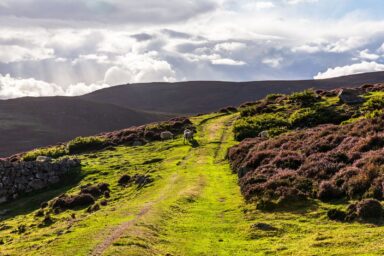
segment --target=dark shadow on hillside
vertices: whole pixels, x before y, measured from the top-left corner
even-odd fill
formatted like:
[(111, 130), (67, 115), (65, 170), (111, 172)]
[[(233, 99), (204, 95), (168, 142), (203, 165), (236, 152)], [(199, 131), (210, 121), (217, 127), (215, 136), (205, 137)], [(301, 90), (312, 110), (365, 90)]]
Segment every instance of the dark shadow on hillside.
[(319, 208), (319, 203), (314, 200), (305, 200), (303, 201), (295, 201), (280, 203), (266, 202), (262, 203), (258, 202), (257, 205), (257, 209), (262, 211), (265, 212), (287, 212), (295, 214), (303, 214), (315, 211)]
[(68, 175), (62, 178), (59, 184), (51, 185), (50, 187), (24, 195), (12, 202), (10, 202), (0, 205), (0, 213), (4, 214), (0, 216), (0, 221), (15, 217), (19, 215), (23, 215), (28, 214), (40, 208), (41, 204), (50, 200), (66, 192), (77, 185), (84, 177), (81, 171), (81, 168), (77, 168)]
[(200, 146), (200, 145), (196, 139), (192, 139), (190, 142), (192, 147), (195, 148), (199, 146)]

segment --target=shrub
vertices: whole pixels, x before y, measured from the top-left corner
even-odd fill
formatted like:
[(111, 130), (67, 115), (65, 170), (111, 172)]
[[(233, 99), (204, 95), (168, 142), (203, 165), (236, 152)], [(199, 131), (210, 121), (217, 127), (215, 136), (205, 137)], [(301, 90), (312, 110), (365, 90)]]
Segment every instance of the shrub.
[(119, 178), (118, 183), (120, 186), (124, 186), (128, 184), (131, 180), (131, 177), (129, 175), (125, 174), (123, 175)]
[(90, 137), (78, 137), (67, 144), (67, 148), (69, 152), (69, 153), (74, 154), (80, 153), (88, 151), (99, 150), (106, 146), (107, 142), (107, 139), (102, 137), (92, 136)]
[(276, 94), (269, 94), (265, 97), (266, 101), (271, 102), (275, 102), (275, 100), (280, 98), (284, 98), (287, 97), (283, 94), (279, 94), (275, 93)]
[(302, 108), (296, 111), (289, 117), (289, 121), (292, 127), (312, 127), (321, 124), (328, 124), (326, 123), (334, 124), (338, 124), (350, 118), (349, 117), (348, 113), (344, 113), (333, 108), (325, 107), (316, 107), (314, 108)]
[(308, 107), (313, 105), (321, 100), (321, 96), (320, 98), (313, 90), (306, 90), (302, 92), (298, 92), (294, 93), (289, 96), (289, 101), (295, 104), (297, 104), (301, 107)]
[(362, 110), (367, 111), (382, 110), (384, 107), (384, 95), (375, 95), (371, 97), (365, 102), (364, 103), (362, 107)]
[(383, 212), (383, 208), (379, 201), (378, 201), (374, 199), (365, 199), (361, 201), (356, 205), (356, 213), (358, 217), (362, 220), (367, 221), (378, 219), (382, 217)]
[(83, 193), (85, 194), (81, 194), (70, 196), (65, 194), (60, 196), (56, 198), (51, 201), (51, 207), (54, 209), (59, 209), (63, 210), (67, 209), (71, 209), (79, 207), (87, 206), (92, 204), (95, 202), (95, 198), (90, 194), (87, 194)]
[(23, 155), (22, 158), (23, 161), (34, 161), (39, 156), (45, 156), (53, 158), (57, 158), (65, 155), (69, 153), (64, 145), (59, 145), (61, 146), (56, 146), (45, 148), (36, 149), (28, 152)]
[(282, 117), (275, 114), (265, 114), (256, 116), (240, 119), (235, 122), (233, 130), (235, 135), (235, 140), (242, 140), (246, 138), (254, 137), (258, 136), (260, 132), (274, 128), (279, 128), (287, 127), (288, 125), (287, 121)]
[(332, 183), (328, 181), (324, 181), (320, 184), (318, 193), (317, 195), (320, 200), (325, 201), (333, 200), (342, 197), (342, 191)]
[(331, 220), (338, 221), (342, 222), (346, 220), (347, 214), (346, 212), (336, 209), (332, 209), (327, 212), (328, 219), (329, 218)]
[(98, 197), (105, 193), (107, 190), (108, 192), (110, 191), (109, 186), (109, 184), (105, 183), (98, 183), (100, 184), (92, 185), (88, 184), (88, 185), (82, 187), (81, 190), (81, 194), (89, 194), (95, 197)]

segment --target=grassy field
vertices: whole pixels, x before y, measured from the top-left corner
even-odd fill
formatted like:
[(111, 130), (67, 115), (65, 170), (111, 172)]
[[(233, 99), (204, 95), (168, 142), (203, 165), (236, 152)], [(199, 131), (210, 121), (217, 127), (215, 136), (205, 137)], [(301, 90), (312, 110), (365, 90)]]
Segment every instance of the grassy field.
[[(181, 137), (172, 141), (157, 142), (141, 147), (129, 147), (121, 146), (96, 153), (80, 155), (82, 162), (82, 169), (80, 174), (69, 179), (64, 186), (52, 189), (18, 200), (11, 204), (0, 206), (0, 211), (3, 215), (0, 226), (0, 255), (212, 255), (384, 255), (384, 227), (357, 223), (348, 224), (329, 221), (326, 216), (327, 209), (341, 207), (346, 205), (334, 205), (317, 202), (306, 208), (273, 212), (263, 212), (256, 210), (254, 205), (245, 203), (240, 193), (236, 175), (232, 173), (225, 157), (227, 148), (235, 144), (232, 132), (232, 125), (238, 114), (212, 114), (193, 118), (198, 130), (194, 146), (183, 144)], [(108, 200), (108, 205), (93, 213), (87, 213), (85, 209), (69, 210), (52, 216), (54, 223), (49, 226), (39, 227), (43, 218), (35, 216), (40, 204), (62, 193), (77, 193), (81, 185), (107, 182), (111, 187), (111, 196)], [(146, 174), (153, 178), (154, 182), (140, 189), (135, 185), (127, 187), (118, 186), (117, 180), (124, 174)], [(272, 225), (277, 230), (265, 231), (252, 228), (252, 224), (260, 222)], [(147, 163), (156, 158), (155, 163)]]

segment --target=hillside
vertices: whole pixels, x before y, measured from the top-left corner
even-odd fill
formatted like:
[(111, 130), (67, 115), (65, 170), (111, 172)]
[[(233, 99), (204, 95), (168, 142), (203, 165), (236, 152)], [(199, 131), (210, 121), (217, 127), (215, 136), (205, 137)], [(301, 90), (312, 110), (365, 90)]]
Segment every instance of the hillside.
[[(47, 189), (24, 196), (17, 200), (0, 206), (2, 221), (0, 225), (0, 250), (5, 255), (266, 255), (382, 255), (384, 251), (382, 242), (383, 224), (383, 208), (380, 202), (383, 198), (382, 176), (384, 139), (383, 118), (384, 95), (382, 86), (365, 86), (353, 92), (362, 101), (352, 104), (341, 101), (335, 92), (305, 91), (288, 95), (271, 95), (262, 100), (242, 105), (237, 112), (213, 113), (189, 118), (198, 131), (192, 144), (185, 144), (179, 135), (174, 140), (160, 141), (154, 139), (141, 146), (133, 146), (118, 138), (127, 139), (161, 129), (183, 130), (182, 125), (192, 125), (184, 119), (145, 126), (142, 130), (135, 128), (102, 135), (98, 138), (113, 142), (90, 152), (64, 153), (81, 161), (81, 168), (64, 182)], [(96, 137), (77, 141), (82, 150), (95, 146)], [(72, 201), (89, 193), (94, 195), (94, 201), (79, 201), (73, 208)], [(259, 131), (269, 131), (257, 138)]]
[(131, 126), (138, 125), (168, 119), (170, 115), (159, 114), (133, 110), (115, 105), (103, 103), (90, 102), (76, 98), (66, 97), (48, 97), (46, 98), (23, 98), (5, 101), (0, 101), (0, 157), (5, 157), (15, 153), (68, 140), (77, 136), (97, 134), (101, 132), (125, 128)]
[(271, 93), (291, 93), (297, 91), (301, 91), (309, 88), (322, 89), (333, 89), (343, 87), (355, 87), (365, 84), (379, 83), (384, 81), (384, 72), (376, 72), (372, 73), (360, 74), (343, 77), (321, 80), (277, 81), (232, 82), (206, 81), (199, 81), (172, 83), (128, 84), (101, 90), (92, 93), (81, 97), (81, 98), (93, 101), (114, 104), (135, 109), (183, 114), (187, 114), (208, 113), (219, 109), (226, 106), (237, 106), (247, 101), (252, 101), (260, 99)]
[(238, 105), (244, 102), (260, 99), (271, 93), (289, 93), (309, 88), (318, 88), (329, 89), (341, 87), (354, 87), (367, 83), (375, 83), (384, 81), (384, 72), (377, 72), (323, 80), (291, 81), (273, 81), (243, 82), (239, 83), (233, 82), (200, 81), (194, 82), (137, 84), (123, 85), (101, 90), (81, 97), (59, 97), (25, 98), (0, 101), (0, 158), (22, 151), (29, 150), (36, 147), (45, 146), (61, 141), (65, 141), (77, 136), (88, 135), (166, 119), (171, 116), (186, 114), (208, 113), (230, 105)]

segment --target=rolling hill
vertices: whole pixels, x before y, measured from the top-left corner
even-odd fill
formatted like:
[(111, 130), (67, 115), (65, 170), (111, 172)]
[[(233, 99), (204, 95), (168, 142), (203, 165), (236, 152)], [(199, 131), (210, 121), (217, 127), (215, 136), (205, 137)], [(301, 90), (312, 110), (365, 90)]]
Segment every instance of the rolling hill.
[(201, 81), (170, 83), (154, 83), (122, 85), (100, 90), (80, 97), (59, 97), (23, 98), (0, 101), (0, 157), (67, 140), (77, 136), (88, 135), (166, 119), (171, 116), (212, 112), (229, 105), (238, 105), (244, 102), (260, 99), (271, 93), (289, 93), (309, 88), (332, 89), (342, 87), (355, 87), (362, 84), (384, 82), (384, 72), (376, 72), (322, 80), (235, 82)]
[(115, 105), (104, 103), (90, 102), (78, 98), (64, 97), (49, 97), (45, 98), (23, 98), (4, 101), (0, 101), (0, 156), (7, 156), (19, 152), (68, 140), (77, 136), (95, 134), (104, 131), (114, 130), (137, 125), (168, 119), (169, 115), (151, 113), (133, 110)]
[(197, 81), (173, 83), (157, 83), (135, 84), (123, 85), (97, 91), (81, 97), (83, 99), (98, 102), (114, 104), (135, 109), (172, 113), (192, 114), (212, 112), (229, 105), (237, 106), (247, 101), (252, 101), (263, 98), (267, 95), (273, 93), (283, 93), (285, 94), (310, 88), (323, 89), (333, 89), (343, 87), (355, 87), (365, 84), (384, 82), (384, 72), (374, 72), (329, 79), (319, 80), (277, 81), (232, 82), (208, 81)]

